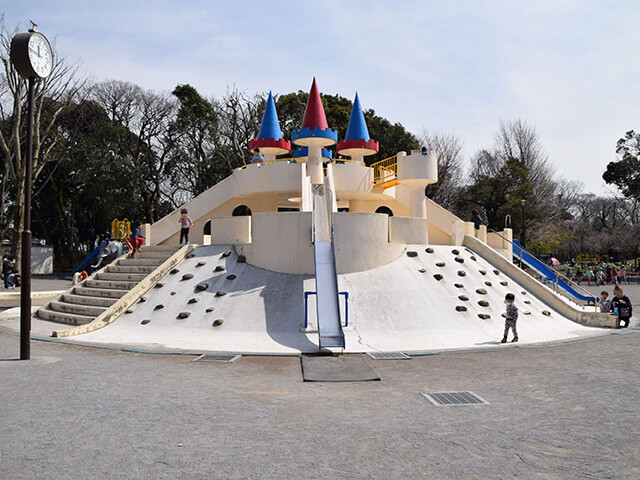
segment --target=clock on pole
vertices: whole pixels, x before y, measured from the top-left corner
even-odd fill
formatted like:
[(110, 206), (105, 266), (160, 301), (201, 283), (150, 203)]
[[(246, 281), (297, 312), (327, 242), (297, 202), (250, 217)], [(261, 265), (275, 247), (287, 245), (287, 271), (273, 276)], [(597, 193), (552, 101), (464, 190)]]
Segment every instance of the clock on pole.
[(53, 67), (53, 53), (50, 43), (44, 35), (36, 30), (37, 25), (32, 21), (32, 28), (25, 33), (19, 33), (13, 36), (10, 49), (10, 58), (13, 65), (18, 74), (27, 80), (28, 86), (28, 105), (26, 150), (24, 170), (25, 174), (24, 212), (24, 226), (22, 234), (22, 249), (21, 268), (22, 274), (20, 319), (20, 360), (30, 360), (31, 301), (31, 249), (32, 245), (31, 220), (31, 205), (33, 141), (34, 107), (34, 94), (36, 81), (46, 79), (51, 74)]

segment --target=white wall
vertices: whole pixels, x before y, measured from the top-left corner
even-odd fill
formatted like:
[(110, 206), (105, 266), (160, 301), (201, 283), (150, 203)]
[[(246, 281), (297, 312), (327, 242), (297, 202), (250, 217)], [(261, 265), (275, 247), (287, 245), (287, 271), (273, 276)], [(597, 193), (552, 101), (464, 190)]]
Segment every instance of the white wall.
[(251, 216), (237, 216), (235, 217), (221, 217), (211, 219), (211, 244), (215, 245), (238, 244), (242, 244), (251, 243)]
[(404, 243), (388, 243), (388, 218), (387, 214), (339, 212), (334, 215), (334, 236), (337, 270), (339, 274), (363, 271), (378, 267), (391, 262), (401, 254), (404, 248)]
[(403, 217), (398, 217), (394, 216), (389, 218), (389, 241), (392, 243), (419, 244), (429, 244), (428, 229), (428, 220), (423, 218)]
[(237, 253), (246, 255), (247, 262), (254, 266), (277, 272), (299, 274), (314, 274), (314, 261), (313, 246), (311, 242), (312, 216), (311, 212), (270, 212), (254, 214), (251, 221), (251, 233), (252, 243), (236, 246)]
[[(284, 162), (275, 162), (268, 165), (262, 165), (252, 164), (241, 170), (236, 170), (234, 174), (215, 185), (182, 207), (189, 209), (189, 214), (195, 225), (191, 232), (193, 236), (193, 243), (201, 242), (204, 223), (214, 216), (226, 216), (231, 215), (212, 215), (212, 212), (232, 199), (248, 195), (262, 194), (263, 198), (274, 198), (277, 210), (277, 193), (283, 191), (301, 191), (301, 165)], [(179, 231), (178, 220), (182, 206), (152, 225), (151, 230), (153, 244), (159, 244), (177, 242)]]
[[(249, 264), (276, 272), (313, 275), (315, 271), (313, 247), (311, 240), (312, 222), (312, 214), (308, 212), (281, 212), (277, 213), (259, 213), (254, 215), (251, 222), (251, 244), (243, 244), (236, 247), (237, 252), (246, 256)], [(340, 212), (334, 214), (334, 237), (337, 269), (339, 274), (367, 270), (389, 263), (400, 255), (404, 248), (404, 243), (388, 243), (388, 217), (383, 214)]]
[(373, 174), (373, 169), (354, 162), (349, 162), (342, 164), (333, 164), (335, 188), (337, 192), (343, 191), (348, 192), (369, 192), (372, 190)]

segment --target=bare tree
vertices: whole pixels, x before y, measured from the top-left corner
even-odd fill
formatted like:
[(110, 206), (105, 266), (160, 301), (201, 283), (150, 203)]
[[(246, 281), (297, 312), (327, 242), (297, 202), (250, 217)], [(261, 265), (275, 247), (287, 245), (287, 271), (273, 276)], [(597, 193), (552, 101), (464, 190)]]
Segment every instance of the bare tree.
[(264, 109), (265, 100), (263, 95), (250, 96), (233, 85), (220, 100), (213, 100), (219, 120), (219, 129), (220, 143), (217, 154), (228, 164), (230, 174), (233, 169), (245, 164), (248, 159), (248, 142), (257, 135), (260, 125), (260, 108)]
[(498, 131), (495, 136), (494, 149), (494, 155), (503, 161), (513, 158), (518, 160), (527, 172), (528, 178), (533, 190), (533, 197), (528, 199), (536, 209), (546, 210), (555, 203), (558, 190), (556, 167), (552, 165), (542, 147), (540, 139), (534, 127), (517, 118), (516, 120), (500, 123)]
[[(16, 255), (20, 257), (22, 247), (19, 241), (19, 231), (24, 221), (25, 159), (23, 148), (26, 135), (26, 112), (27, 82), (15, 70), (10, 60), (10, 49), (11, 39), (18, 30), (9, 31), (4, 22), (4, 18), (0, 16), (0, 59), (4, 67), (0, 75), (0, 152), (2, 156), (2, 174), (0, 208), (0, 234), (4, 235), (11, 230), (13, 243), (16, 247)], [(39, 177), (48, 163), (59, 161), (65, 151), (65, 138), (63, 132), (56, 128), (56, 123), (59, 117), (73, 102), (83, 88), (85, 80), (77, 77), (78, 64), (68, 64), (64, 57), (54, 47), (54, 64), (51, 75), (46, 79), (37, 80), (35, 88), (34, 124), (33, 138), (32, 183)], [(12, 218), (12, 226), (8, 216)]]
[(113, 123), (124, 128), (119, 139), (120, 149), (118, 153), (137, 173), (138, 192), (143, 199), (146, 221), (152, 222), (165, 215), (170, 207), (163, 204), (163, 190), (166, 186), (166, 180), (164, 176), (164, 169), (173, 145), (170, 126), (176, 111), (176, 101), (167, 94), (145, 90), (131, 83), (115, 80), (107, 80), (94, 85), (91, 89), (91, 98), (104, 109)]
[(460, 194), (464, 180), (463, 173), (463, 158), (462, 151), (464, 147), (464, 143), (461, 138), (454, 134), (441, 132), (437, 132), (425, 129), (420, 137), (420, 141), (428, 150), (432, 150), (436, 152), (438, 159), (438, 182), (428, 186), (425, 191), (426, 195), (437, 203), (446, 208), (451, 208)]

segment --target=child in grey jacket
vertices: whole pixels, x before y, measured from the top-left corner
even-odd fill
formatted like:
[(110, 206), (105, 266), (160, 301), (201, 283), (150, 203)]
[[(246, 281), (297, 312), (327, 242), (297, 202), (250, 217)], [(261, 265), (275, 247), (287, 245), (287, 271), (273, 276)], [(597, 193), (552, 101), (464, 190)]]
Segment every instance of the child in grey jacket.
[(509, 330), (512, 329), (513, 333), (513, 338), (512, 342), (518, 342), (518, 334), (516, 330), (516, 324), (518, 317), (518, 308), (514, 303), (515, 299), (515, 295), (511, 293), (507, 293), (505, 297), (506, 310), (505, 317), (506, 317), (504, 334), (501, 343), (506, 343)]

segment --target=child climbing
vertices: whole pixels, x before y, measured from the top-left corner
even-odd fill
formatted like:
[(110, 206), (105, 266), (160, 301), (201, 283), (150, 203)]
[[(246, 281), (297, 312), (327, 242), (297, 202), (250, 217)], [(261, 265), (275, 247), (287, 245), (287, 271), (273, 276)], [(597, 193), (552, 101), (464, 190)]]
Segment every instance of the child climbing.
[(518, 342), (518, 335), (516, 329), (516, 322), (518, 318), (518, 309), (514, 303), (515, 299), (515, 295), (511, 293), (507, 293), (505, 297), (506, 310), (505, 315), (506, 316), (505, 325), (504, 336), (500, 343), (506, 343), (509, 329), (512, 329), (513, 333), (513, 338), (512, 342)]
[(192, 225), (193, 227), (193, 223), (188, 215), (188, 211), (185, 207), (181, 211), (181, 215), (179, 220), (180, 226), (181, 224), (180, 239), (179, 244), (180, 246), (189, 244), (189, 230)]
[(144, 243), (145, 237), (141, 234), (141, 230), (142, 222), (137, 220), (134, 224), (134, 228), (131, 234), (130, 240), (131, 244), (131, 248), (132, 248), (130, 256), (131, 258), (135, 257), (135, 253), (140, 250), (140, 248)]

